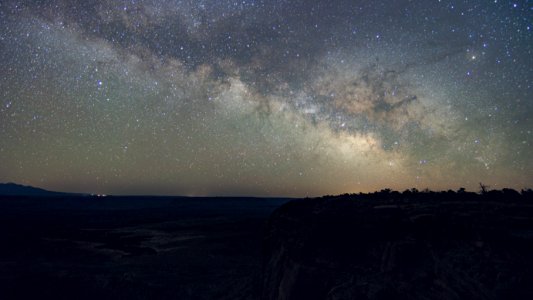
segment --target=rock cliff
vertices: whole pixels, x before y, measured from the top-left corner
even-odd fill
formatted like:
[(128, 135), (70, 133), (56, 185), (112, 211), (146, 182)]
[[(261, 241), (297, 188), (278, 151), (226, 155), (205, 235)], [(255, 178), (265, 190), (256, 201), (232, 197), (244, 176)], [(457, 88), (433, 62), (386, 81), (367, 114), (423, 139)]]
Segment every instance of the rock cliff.
[(533, 299), (533, 202), (515, 194), (505, 197), (494, 195), (421, 193), (408, 195), (386, 193), (363, 196), (346, 196), (299, 200), (286, 204), (273, 213), (269, 221), (265, 246), (263, 299), (479, 299)]

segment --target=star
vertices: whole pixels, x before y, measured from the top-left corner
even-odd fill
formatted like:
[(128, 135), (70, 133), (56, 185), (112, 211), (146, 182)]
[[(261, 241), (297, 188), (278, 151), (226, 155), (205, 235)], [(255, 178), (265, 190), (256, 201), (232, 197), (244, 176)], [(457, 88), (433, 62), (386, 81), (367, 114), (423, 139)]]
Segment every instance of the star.
[(517, 2), (375, 1), (196, 1), (154, 0), (121, 2), (72, 0), (67, 6), (61, 1), (6, 0), (0, 6), (0, 151), (0, 180), (39, 185), (48, 189), (99, 194), (184, 194), (283, 196), (317, 195), (379, 190), (385, 186), (402, 190), (415, 187), (419, 189), (478, 189), (473, 182), (523, 189), (531, 182), (531, 126), (532, 72), (530, 8)]

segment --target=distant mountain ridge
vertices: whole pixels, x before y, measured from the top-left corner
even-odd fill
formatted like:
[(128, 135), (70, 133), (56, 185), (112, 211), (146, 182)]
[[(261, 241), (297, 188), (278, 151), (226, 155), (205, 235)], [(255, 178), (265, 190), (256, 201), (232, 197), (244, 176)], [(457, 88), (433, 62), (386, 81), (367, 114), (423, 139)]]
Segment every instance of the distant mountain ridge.
[(22, 185), (14, 183), (0, 183), (0, 196), (60, 196), (73, 195), (75, 194), (54, 191), (50, 191), (40, 188), (29, 186)]

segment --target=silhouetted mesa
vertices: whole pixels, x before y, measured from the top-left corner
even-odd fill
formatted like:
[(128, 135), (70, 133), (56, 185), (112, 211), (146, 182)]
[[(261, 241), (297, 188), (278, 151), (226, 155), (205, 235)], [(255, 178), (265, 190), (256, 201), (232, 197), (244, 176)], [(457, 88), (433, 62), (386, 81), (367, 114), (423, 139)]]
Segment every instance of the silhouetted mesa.
[(0, 196), (20, 196), (43, 197), (66, 196), (81, 196), (84, 194), (79, 194), (69, 193), (50, 191), (43, 189), (35, 187), (22, 185), (14, 183), (0, 183)]
[(356, 196), (350, 195), (293, 201), (286, 204), (274, 212), (270, 219), (265, 247), (263, 299), (490, 299), (533, 299), (533, 203), (530, 192), (522, 195), (506, 190), (479, 195), (471, 193), (401, 193), (387, 191), (370, 195)]

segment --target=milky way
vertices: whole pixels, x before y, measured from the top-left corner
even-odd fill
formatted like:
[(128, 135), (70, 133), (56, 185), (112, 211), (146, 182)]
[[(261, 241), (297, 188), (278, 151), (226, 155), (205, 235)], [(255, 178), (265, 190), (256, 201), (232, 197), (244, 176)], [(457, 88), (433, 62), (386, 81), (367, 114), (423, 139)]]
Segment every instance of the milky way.
[(371, 191), (383, 188), (477, 189), (479, 181), (494, 188), (527, 188), (533, 181), (532, 133), (533, 127), (533, 3), (529, 1), (406, 1), (238, 1), (214, 0), (88, 1), (0, 1), (0, 181), (11, 181), (64, 191), (118, 194), (141, 194), (299, 196)]

